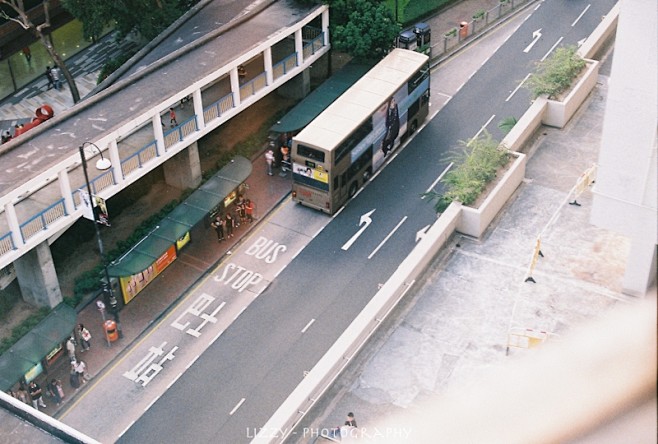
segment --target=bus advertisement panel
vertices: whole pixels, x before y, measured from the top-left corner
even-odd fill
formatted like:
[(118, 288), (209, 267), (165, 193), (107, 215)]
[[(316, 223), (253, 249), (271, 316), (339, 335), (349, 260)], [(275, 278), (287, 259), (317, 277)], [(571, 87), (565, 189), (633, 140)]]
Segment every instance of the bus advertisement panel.
[(352, 87), (324, 111), (293, 139), (292, 158), (293, 180), (293, 199), (305, 205), (333, 214), (364, 185), (374, 172), (383, 165), (388, 154), (398, 147), (404, 138), (415, 131), (428, 115), (429, 95), (429, 74), (428, 57), (424, 54), (396, 48)]

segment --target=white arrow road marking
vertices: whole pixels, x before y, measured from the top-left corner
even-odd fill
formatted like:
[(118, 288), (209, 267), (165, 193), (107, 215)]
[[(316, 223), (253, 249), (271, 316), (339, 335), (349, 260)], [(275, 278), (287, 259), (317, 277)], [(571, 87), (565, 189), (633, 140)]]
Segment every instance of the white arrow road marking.
[(532, 41), (523, 51), (524, 53), (528, 53), (532, 48), (535, 44), (541, 37), (542, 36), (541, 31), (542, 28), (539, 29), (533, 32), (532, 37), (533, 35), (533, 39)]
[(416, 242), (417, 242), (423, 238), (425, 237), (426, 233), (430, 227), (430, 225), (427, 225), (424, 227), (416, 233)]
[(405, 216), (387, 236), (368, 257), (368, 259), (371, 259), (378, 251), (406, 220), (408, 216)]
[(372, 222), (370, 216), (374, 213), (375, 209), (374, 209), (369, 212), (361, 216), (359, 224), (362, 227), (352, 236), (353, 237), (341, 247), (341, 249), (347, 251), (352, 245), (367, 228)]
[(588, 10), (591, 6), (591, 4), (588, 4), (587, 6), (582, 12), (571, 25), (571, 27), (574, 27), (577, 23), (583, 16)]

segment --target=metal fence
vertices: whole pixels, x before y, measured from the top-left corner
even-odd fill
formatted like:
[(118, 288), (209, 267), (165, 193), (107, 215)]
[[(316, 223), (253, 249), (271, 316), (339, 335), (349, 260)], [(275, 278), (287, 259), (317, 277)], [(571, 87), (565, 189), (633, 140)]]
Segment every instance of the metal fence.
[(523, 7), (530, 3), (537, 1), (535, 0), (501, 0), (498, 5), (488, 11), (482, 10), (478, 11), (474, 11), (471, 21), (467, 21), (461, 22), (459, 26), (446, 30), (438, 30), (432, 34), (441, 36), (434, 43), (431, 48), (431, 57), (434, 59), (440, 58), (450, 52), (465, 44), (473, 38), (481, 34), (486, 30), (501, 22), (519, 8)]

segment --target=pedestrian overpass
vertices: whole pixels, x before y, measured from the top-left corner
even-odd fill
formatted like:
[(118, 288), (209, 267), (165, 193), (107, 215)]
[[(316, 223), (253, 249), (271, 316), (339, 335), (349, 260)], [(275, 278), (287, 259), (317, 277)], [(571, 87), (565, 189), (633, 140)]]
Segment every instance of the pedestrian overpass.
[[(197, 141), (260, 99), (295, 78), (303, 80), (307, 69), (329, 50), (328, 30), (329, 20), (328, 6), (292, 10), (281, 2), (272, 2), (266, 9), (251, 14), (177, 50), (160, 61), (132, 74), (100, 93), (3, 146), (0, 150), (0, 158), (3, 168), (0, 185), (0, 270), (9, 275), (13, 263), (26, 300), (35, 304), (54, 306), (62, 299), (48, 246), (82, 216), (85, 208), (82, 199), (86, 186), (79, 147), (84, 147), (92, 193), (107, 200), (156, 168), (163, 166), (167, 182), (180, 188), (197, 187), (201, 181)], [(111, 167), (105, 171), (96, 171), (93, 166), (100, 157), (111, 160)], [(178, 123), (170, 127), (169, 108), (175, 108)]]

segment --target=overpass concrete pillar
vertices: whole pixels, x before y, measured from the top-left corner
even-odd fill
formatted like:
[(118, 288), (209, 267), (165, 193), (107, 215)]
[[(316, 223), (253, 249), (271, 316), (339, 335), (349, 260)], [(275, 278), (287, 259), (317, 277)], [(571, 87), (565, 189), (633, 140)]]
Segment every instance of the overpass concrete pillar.
[(163, 164), (165, 181), (169, 185), (183, 190), (189, 188), (193, 189), (200, 185), (202, 178), (198, 148), (198, 144), (195, 142)]
[(48, 243), (45, 241), (33, 249), (14, 262), (14, 266), (22, 296), (25, 301), (34, 306), (41, 307), (48, 307), (52, 308), (58, 305), (63, 300), (54, 264)]

